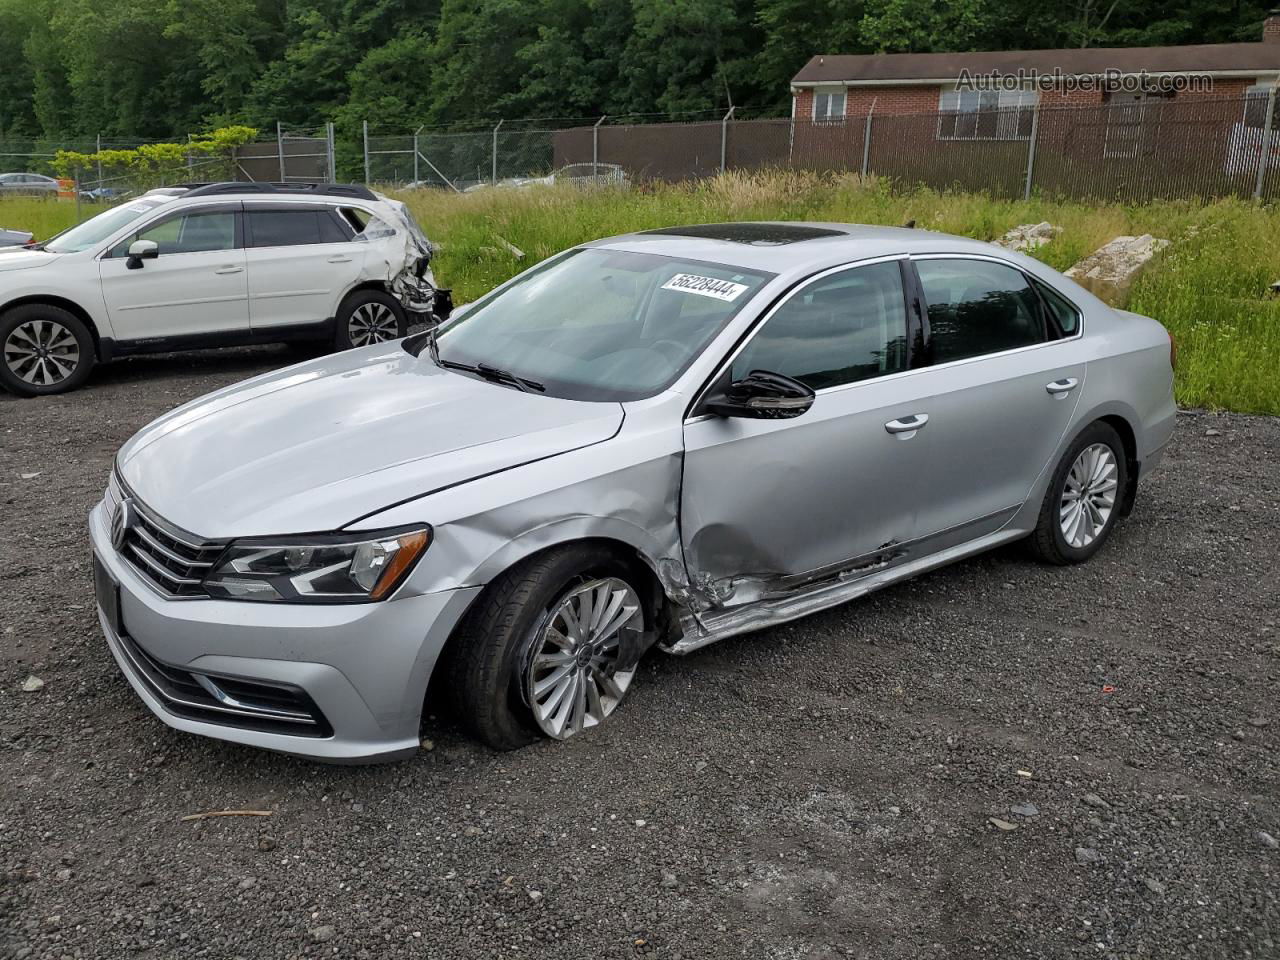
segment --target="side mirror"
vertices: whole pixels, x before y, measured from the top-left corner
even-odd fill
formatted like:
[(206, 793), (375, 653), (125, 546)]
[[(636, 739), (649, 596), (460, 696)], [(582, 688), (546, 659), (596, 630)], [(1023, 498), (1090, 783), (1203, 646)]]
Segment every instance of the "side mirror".
[(142, 269), (144, 259), (156, 259), (159, 255), (159, 247), (155, 241), (147, 240), (137, 240), (130, 245), (125, 266), (129, 269)]
[(733, 382), (722, 391), (711, 396), (703, 407), (706, 411), (718, 416), (760, 419), (787, 419), (799, 416), (811, 407), (815, 399), (815, 391), (796, 379), (769, 371), (755, 370), (743, 379)]

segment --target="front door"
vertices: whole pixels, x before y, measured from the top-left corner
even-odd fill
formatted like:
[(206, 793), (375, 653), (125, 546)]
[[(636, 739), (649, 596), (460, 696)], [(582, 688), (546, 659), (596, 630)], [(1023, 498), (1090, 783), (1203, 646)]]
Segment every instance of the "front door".
[(361, 272), (369, 243), (355, 240), (351, 228), (343, 226), (332, 209), (322, 205), (260, 204), (246, 203), (246, 238), (251, 322), (255, 332), (272, 328), (321, 323), (333, 317), (343, 292), (353, 286)]
[(804, 284), (773, 311), (732, 360), (730, 376), (738, 380), (757, 369), (793, 376), (816, 390), (816, 401), (806, 413), (788, 421), (694, 416), (685, 424), (685, 458), (681, 502), (681, 530), (688, 572), (695, 587), (725, 607), (787, 592), (808, 581), (845, 569), (874, 569), (901, 559), (900, 544), (914, 536), (919, 492), (932, 466), (925, 440), (931, 427), (918, 420), (927, 371), (909, 370), (909, 328), (900, 259), (829, 271)]
[[(249, 330), (249, 318), (244, 250), (237, 239), (236, 210), (229, 206), (174, 214), (154, 222), (114, 246), (99, 261), (101, 288), (116, 339), (125, 341)], [(127, 254), (131, 242), (141, 239), (157, 242), (159, 257), (141, 261), (141, 268), (129, 269)]]

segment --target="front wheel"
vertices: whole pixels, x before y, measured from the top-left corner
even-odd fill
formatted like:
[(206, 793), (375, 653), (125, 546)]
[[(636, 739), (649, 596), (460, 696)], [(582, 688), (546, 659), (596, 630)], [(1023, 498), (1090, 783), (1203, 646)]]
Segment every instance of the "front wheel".
[(1061, 565), (1083, 562), (1094, 555), (1110, 535), (1119, 515), (1120, 499), (1127, 487), (1127, 463), (1121, 438), (1111, 426), (1099, 421), (1091, 424), (1081, 432), (1067, 450), (1054, 473), (1030, 543), (1033, 553), (1045, 562)]
[(405, 336), (407, 331), (405, 315), (402, 306), (396, 298), (381, 290), (358, 290), (348, 295), (342, 302), (337, 313), (337, 328), (334, 341), (338, 350), (342, 350), (390, 341)]
[(31, 397), (60, 393), (77, 388), (87, 379), (96, 360), (93, 338), (85, 324), (73, 314), (59, 307), (43, 304), (29, 304), (10, 309), (0, 316), (0, 384), (18, 396)]
[(450, 685), (461, 720), (477, 738), (496, 749), (509, 750), (531, 743), (539, 734), (564, 740), (602, 724), (617, 708), (630, 687), (646, 645), (646, 615), (636, 572), (605, 548), (577, 544), (539, 554), (493, 581), (468, 614), (453, 647), (449, 669)]

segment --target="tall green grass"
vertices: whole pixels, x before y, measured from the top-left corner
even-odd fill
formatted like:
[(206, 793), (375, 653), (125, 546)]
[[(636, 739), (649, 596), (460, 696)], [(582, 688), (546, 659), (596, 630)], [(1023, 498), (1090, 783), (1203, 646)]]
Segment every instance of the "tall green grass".
[[(0, 228), (30, 231), (38, 241), (46, 239), (74, 225), (78, 221), (75, 200), (64, 200), (24, 197), (12, 198), (0, 198)], [(96, 205), (81, 204), (81, 217), (86, 218), (98, 211)]]
[[(443, 246), (434, 266), (439, 281), (454, 288), (457, 303), (474, 299), (520, 270), (571, 245), (602, 236), (673, 224), (756, 219), (809, 220), (900, 225), (912, 219), (920, 227), (989, 241), (1016, 225), (1047, 220), (1063, 228), (1061, 235), (1034, 254), (1055, 269), (1065, 269), (1117, 235), (1150, 233), (1173, 242), (1151, 263), (1132, 290), (1127, 308), (1158, 318), (1177, 336), (1179, 360), (1176, 388), (1180, 404), (1280, 415), (1280, 302), (1269, 297), (1269, 285), (1280, 278), (1280, 213), (1239, 200), (1163, 202), (1134, 206), (1066, 202), (1001, 200), (978, 194), (896, 189), (880, 180), (786, 172), (755, 173), (732, 173), (709, 180), (622, 190), (581, 191), (565, 187), (486, 190), (464, 195), (435, 191), (412, 191), (402, 194), (431, 238)], [(75, 222), (75, 204), (37, 200), (0, 200), (0, 225), (28, 229), (43, 238)], [(526, 253), (518, 259), (502, 241)]]

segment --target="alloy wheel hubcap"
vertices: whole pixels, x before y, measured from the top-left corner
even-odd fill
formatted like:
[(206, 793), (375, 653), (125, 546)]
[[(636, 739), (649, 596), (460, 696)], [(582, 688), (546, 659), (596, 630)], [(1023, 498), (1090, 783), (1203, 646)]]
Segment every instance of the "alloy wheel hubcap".
[(398, 326), (393, 311), (381, 302), (368, 302), (357, 307), (352, 313), (348, 323), (349, 337), (354, 346), (361, 346), (393, 340), (398, 336)]
[(34, 386), (50, 386), (64, 381), (75, 372), (80, 362), (80, 346), (70, 330), (59, 322), (51, 320), (32, 320), (20, 324), (10, 332), (3, 346), (4, 360), (9, 370), (20, 379)]
[(541, 730), (550, 737), (562, 740), (600, 724), (617, 708), (637, 672), (634, 662), (624, 664), (625, 643), (629, 633), (638, 633), (644, 628), (639, 598), (634, 589), (618, 578), (595, 579), (574, 588), (561, 599), (535, 634), (525, 678), (525, 697)]
[(1082, 548), (1094, 542), (1102, 533), (1108, 524), (1114, 509), (1118, 484), (1118, 466), (1115, 454), (1109, 446), (1100, 443), (1093, 444), (1081, 451), (1068, 472), (1060, 504), (1060, 525), (1065, 540), (1071, 547)]

